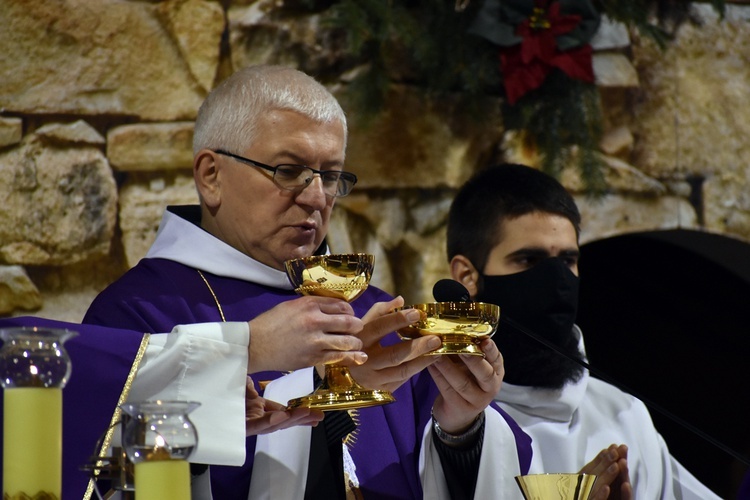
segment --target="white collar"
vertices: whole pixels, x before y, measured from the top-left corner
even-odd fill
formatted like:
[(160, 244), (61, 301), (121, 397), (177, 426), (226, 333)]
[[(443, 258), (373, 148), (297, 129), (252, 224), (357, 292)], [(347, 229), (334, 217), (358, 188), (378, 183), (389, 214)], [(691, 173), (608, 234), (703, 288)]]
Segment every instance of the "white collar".
[(199, 226), (199, 218), (191, 221), (188, 217), (200, 213), (193, 211), (199, 207), (191, 206), (189, 207), (168, 207), (164, 212), (154, 243), (146, 254), (146, 258), (161, 258), (170, 260), (220, 276), (229, 277), (286, 290), (293, 288), (284, 272), (270, 267), (255, 260), (217, 238)]
[[(503, 383), (499, 392), (496, 397), (497, 401), (508, 404), (526, 414), (541, 417), (545, 419), (563, 422), (570, 421), (573, 415), (580, 405), (585, 395), (589, 379), (589, 370), (584, 370), (582, 377), (576, 382), (567, 384), (561, 389), (547, 389), (513, 385), (506, 382)], [(574, 331), (578, 337), (580, 350), (585, 352), (581, 329), (574, 324)]]

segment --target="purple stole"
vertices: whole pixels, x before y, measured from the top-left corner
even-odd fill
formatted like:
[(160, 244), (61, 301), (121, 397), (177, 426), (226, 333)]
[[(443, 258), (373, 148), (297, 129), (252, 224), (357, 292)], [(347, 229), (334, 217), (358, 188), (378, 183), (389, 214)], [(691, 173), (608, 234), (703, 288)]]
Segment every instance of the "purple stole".
[[(72, 367), (71, 377), (63, 391), (63, 450), (62, 499), (83, 498), (90, 478), (89, 473), (80, 469), (91, 462), (91, 458), (99, 453), (100, 440), (109, 427), (120, 397), (143, 339), (143, 333), (133, 331), (64, 322), (32, 317), (0, 319), (0, 328), (19, 326), (30, 326), (60, 328), (76, 331), (79, 335), (67, 341), (65, 347), (71, 359)], [(2, 478), (2, 456), (0, 456), (0, 481)], [(0, 417), (2, 417), (2, 398), (0, 398)]]
[[(248, 321), (283, 301), (298, 297), (292, 290), (282, 290), (241, 280), (203, 273), (216, 296), (216, 301), (196, 269), (165, 259), (142, 259), (138, 264), (100, 294), (92, 304), (84, 319), (85, 323), (113, 325), (151, 332), (171, 331), (176, 324), (221, 321), (217, 299), (227, 321)], [(395, 391), (396, 403), (359, 410), (358, 425), (350, 452), (356, 465), (360, 488), (365, 498), (422, 498), (418, 462), (423, 430), (430, 418), (430, 412), (437, 390), (426, 369)], [(255, 447), (255, 436), (246, 440), (247, 458), (243, 467), (211, 467), (213, 497), (225, 500), (247, 500)], [(531, 456), (530, 440), (504, 412), (499, 410), (516, 435), (521, 471), (528, 471)], [(363, 316), (375, 302), (390, 300), (389, 294), (370, 286), (365, 293), (353, 302), (352, 306), (359, 317)], [(254, 374), (254, 381), (275, 379), (282, 375), (279, 371)], [(383, 344), (401, 342), (394, 332), (383, 340)]]

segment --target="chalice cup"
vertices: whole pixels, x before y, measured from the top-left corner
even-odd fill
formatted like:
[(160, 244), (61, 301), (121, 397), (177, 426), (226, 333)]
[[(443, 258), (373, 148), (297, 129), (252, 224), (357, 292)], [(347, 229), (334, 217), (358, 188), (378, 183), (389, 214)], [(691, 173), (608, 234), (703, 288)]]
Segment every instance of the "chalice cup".
[[(288, 276), (297, 294), (332, 297), (351, 302), (361, 295), (366, 289), (371, 278), (374, 265), (374, 255), (361, 254), (350, 254), (319, 255), (286, 261), (285, 268)], [(325, 411), (367, 407), (387, 404), (396, 400), (389, 391), (367, 389), (356, 382), (346, 366), (334, 364), (326, 364), (323, 382), (309, 395), (288, 401), (288, 408), (304, 407)]]
[(442, 346), (428, 355), (461, 354), (485, 356), (478, 344), (484, 339), (492, 337), (496, 330), (500, 317), (500, 307), (494, 304), (479, 302), (434, 302), (405, 306), (400, 309), (416, 309), (420, 311), (421, 317), (419, 321), (396, 331), (403, 340), (411, 340), (427, 335), (438, 335), (442, 341)]
[(585, 500), (589, 498), (596, 480), (596, 475), (576, 473), (551, 473), (547, 474), (535, 474), (516, 476), (516, 481), (526, 500)]

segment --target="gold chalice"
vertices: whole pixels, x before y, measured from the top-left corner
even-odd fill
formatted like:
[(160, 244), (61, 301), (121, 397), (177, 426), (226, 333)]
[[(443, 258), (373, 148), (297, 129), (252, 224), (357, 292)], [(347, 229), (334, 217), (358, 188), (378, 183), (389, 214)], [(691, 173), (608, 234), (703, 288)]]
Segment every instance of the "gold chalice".
[(438, 335), (442, 340), (442, 346), (429, 355), (458, 354), (484, 355), (478, 345), (480, 341), (493, 335), (497, 327), (500, 317), (500, 309), (497, 305), (480, 302), (433, 302), (406, 306), (401, 309), (416, 309), (420, 311), (422, 317), (419, 321), (397, 331), (401, 338), (405, 340), (415, 339), (425, 335)]
[(514, 477), (526, 500), (588, 500), (596, 480), (596, 475), (574, 473), (552, 473), (548, 474), (533, 474)]
[[(322, 255), (292, 260), (285, 262), (286, 272), (297, 293), (304, 295), (324, 296), (337, 298), (351, 302), (361, 295), (366, 289), (371, 278), (374, 265), (374, 256), (367, 254), (340, 254), (336, 255)], [(347, 367), (328, 363), (325, 367), (325, 376), (320, 386), (310, 395), (290, 400), (287, 405), (291, 408), (302, 407), (317, 409), (324, 411), (366, 407), (386, 404), (396, 400), (389, 391), (368, 389), (356, 383)]]

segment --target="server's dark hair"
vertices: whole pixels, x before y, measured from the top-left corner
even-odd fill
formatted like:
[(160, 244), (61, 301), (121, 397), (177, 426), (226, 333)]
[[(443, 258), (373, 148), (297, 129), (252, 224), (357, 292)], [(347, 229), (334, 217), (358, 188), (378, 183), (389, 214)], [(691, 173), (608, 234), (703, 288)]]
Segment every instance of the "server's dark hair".
[(483, 270), (490, 252), (499, 242), (501, 237), (500, 230), (503, 220), (516, 218), (533, 212), (551, 213), (565, 217), (572, 223), (579, 236), (581, 217), (573, 198), (555, 178), (534, 168), (516, 164), (500, 164), (479, 171), (460, 188), (450, 208), (447, 229), (447, 254), (449, 262), (455, 255), (463, 255), (469, 259), (479, 271)]

